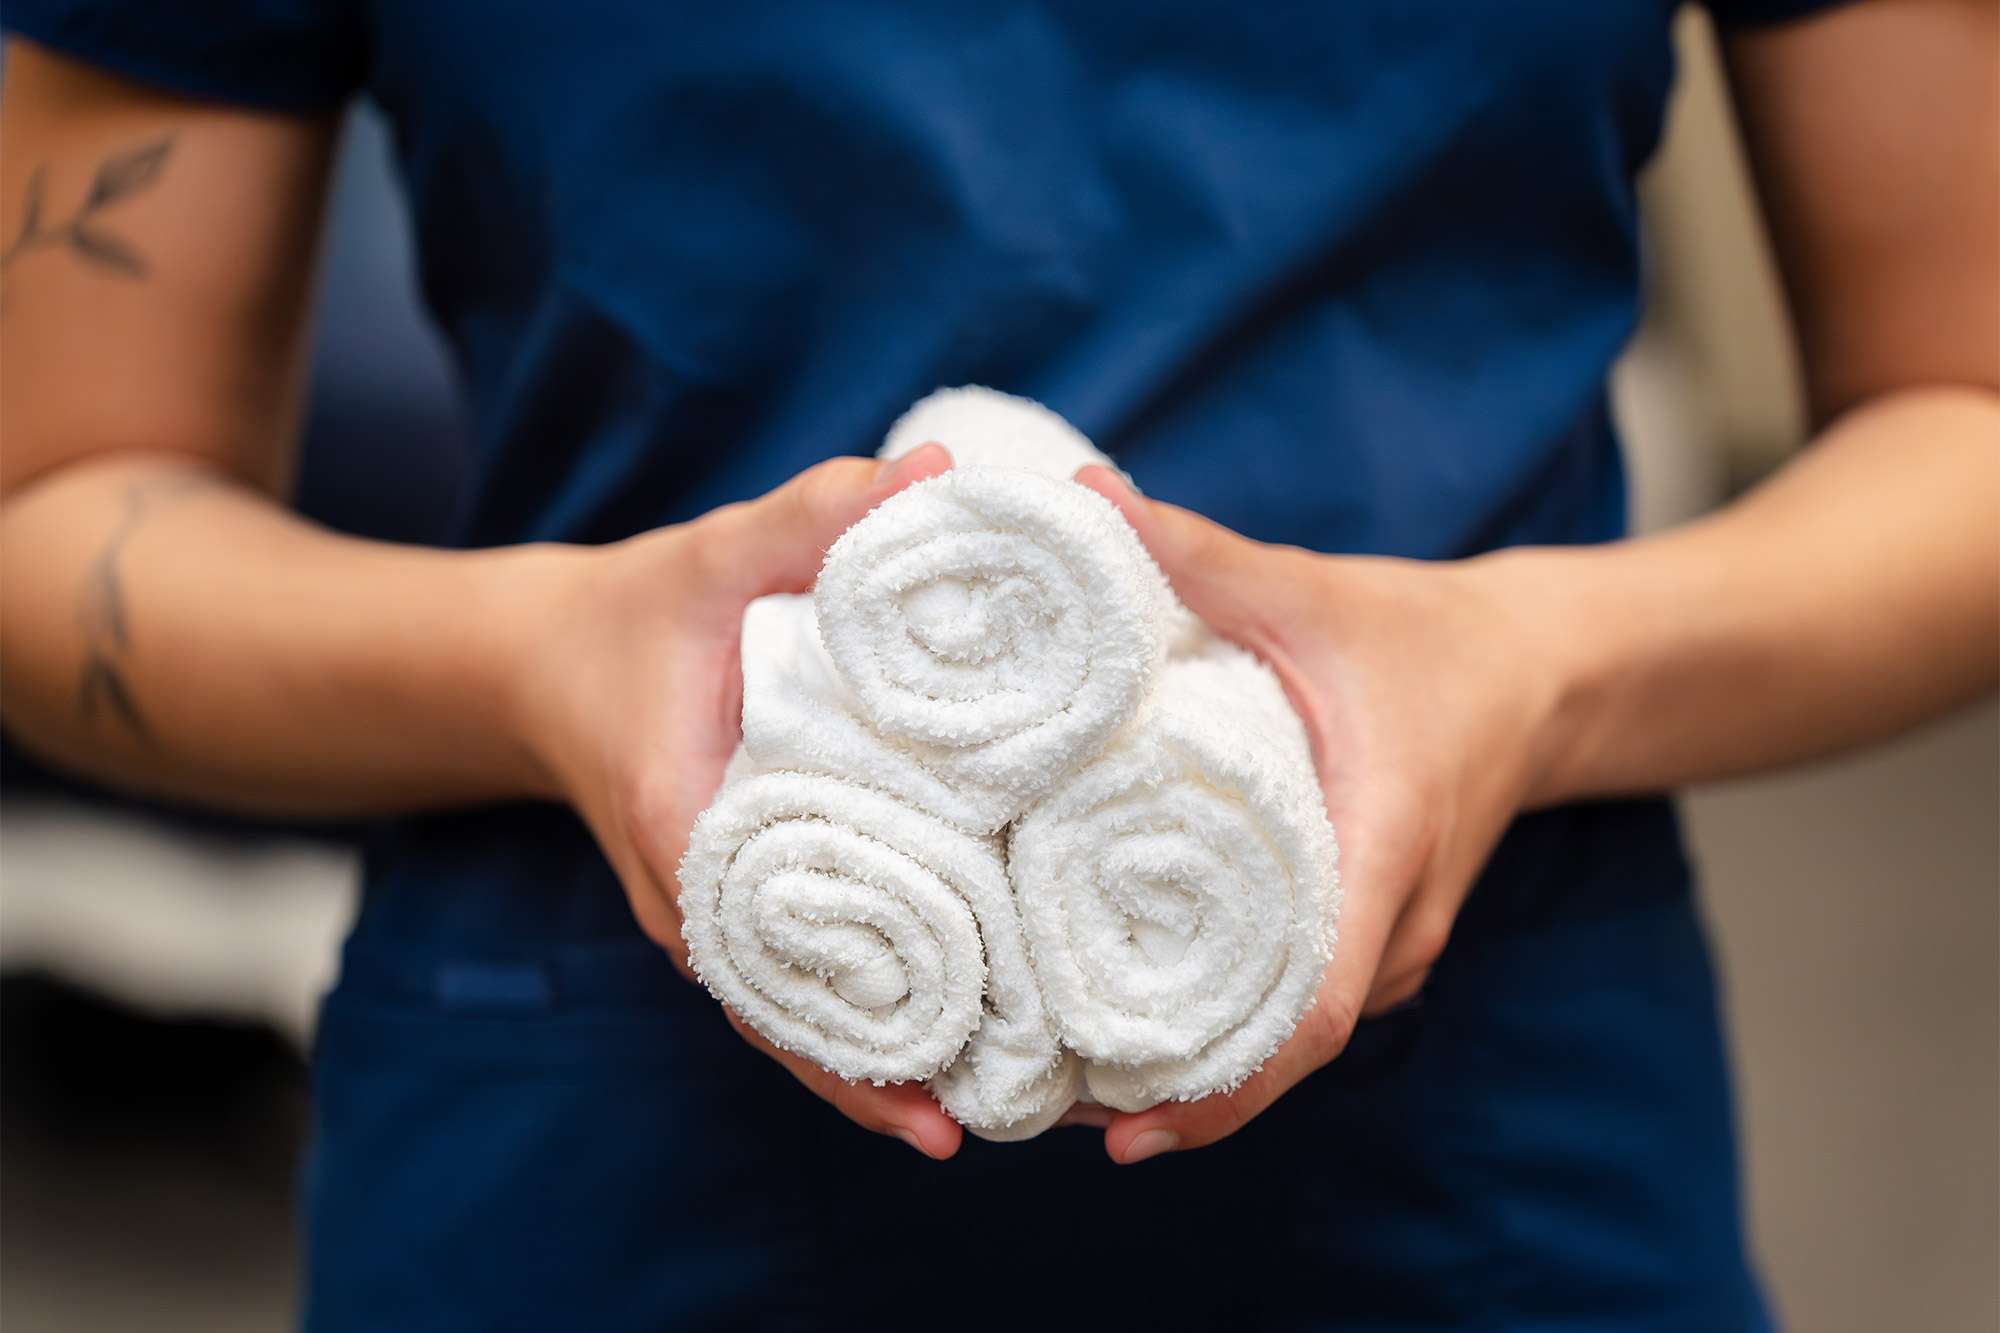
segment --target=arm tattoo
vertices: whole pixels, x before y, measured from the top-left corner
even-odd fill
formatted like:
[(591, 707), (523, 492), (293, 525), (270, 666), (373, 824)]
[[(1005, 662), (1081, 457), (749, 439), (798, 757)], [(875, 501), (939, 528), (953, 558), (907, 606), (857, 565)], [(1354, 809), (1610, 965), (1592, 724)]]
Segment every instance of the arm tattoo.
[(125, 491), (123, 514), (86, 573), (80, 609), (84, 641), (84, 657), (78, 681), (77, 708), (86, 723), (94, 726), (100, 716), (110, 716), (137, 740), (152, 746), (156, 738), (126, 678), (125, 663), (131, 653), (132, 641), (119, 563), (123, 551), (141, 522), (165, 503), (209, 480), (201, 475), (179, 474), (139, 481)]
[(87, 195), (68, 219), (53, 223), (43, 220), (47, 162), (37, 165), (27, 182), (22, 218), (13, 240), (0, 253), (0, 270), (10, 266), (24, 254), (40, 248), (62, 247), (109, 273), (132, 279), (143, 279), (148, 273), (147, 261), (128, 242), (103, 228), (98, 215), (109, 206), (152, 185), (160, 176), (173, 145), (172, 134), (149, 143), (111, 155), (99, 163)]

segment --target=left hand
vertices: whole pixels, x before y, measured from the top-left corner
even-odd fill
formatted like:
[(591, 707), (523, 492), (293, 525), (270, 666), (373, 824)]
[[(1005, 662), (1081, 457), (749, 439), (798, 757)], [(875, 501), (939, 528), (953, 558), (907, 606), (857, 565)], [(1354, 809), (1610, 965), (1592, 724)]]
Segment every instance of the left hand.
[(1562, 695), (1560, 665), (1500, 560), (1441, 563), (1326, 555), (1254, 542), (1185, 510), (1139, 497), (1108, 470), (1089, 467), (1076, 478), (1119, 506), (1185, 602), (1218, 633), (1254, 651), (1275, 669), (1307, 729), (1331, 821), (1340, 840), (1344, 902), (1338, 944), (1315, 1001), (1288, 1042), (1236, 1091), (1123, 1115), (1086, 1108), (1071, 1123), (1105, 1123), (1107, 1152), (1120, 1163), (1211, 1144), (1245, 1125), (1297, 1082), (1341, 1053), (1360, 1017), (1381, 1012), (1417, 995), (1446, 941), (1471, 884), (1516, 811), (1540, 793)]

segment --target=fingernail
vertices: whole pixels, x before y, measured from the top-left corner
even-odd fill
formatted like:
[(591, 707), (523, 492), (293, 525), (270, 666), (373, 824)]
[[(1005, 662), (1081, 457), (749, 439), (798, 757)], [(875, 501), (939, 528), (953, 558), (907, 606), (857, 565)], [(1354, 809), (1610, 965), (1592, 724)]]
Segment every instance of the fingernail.
[(925, 1148), (921, 1140), (912, 1129), (904, 1127), (895, 1127), (892, 1132), (895, 1136), (926, 1157), (930, 1155)]
[(1160, 1154), (1174, 1150), (1178, 1145), (1178, 1136), (1168, 1131), (1156, 1129), (1146, 1131), (1135, 1137), (1128, 1146), (1123, 1160), (1124, 1164), (1130, 1165)]
[[(933, 441), (924, 443), (916, 448), (896, 457), (882, 460), (877, 471), (877, 480), (881, 481), (909, 476), (929, 465), (933, 452), (944, 453), (943, 445)], [(949, 454), (945, 459), (949, 463)]]
[(1131, 492), (1132, 488), (1123, 474), (1113, 468), (1098, 464), (1089, 464), (1078, 469), (1072, 480), (1082, 481), (1085, 473), (1093, 473), (1101, 485), (1108, 485), (1111, 489), (1123, 493)]

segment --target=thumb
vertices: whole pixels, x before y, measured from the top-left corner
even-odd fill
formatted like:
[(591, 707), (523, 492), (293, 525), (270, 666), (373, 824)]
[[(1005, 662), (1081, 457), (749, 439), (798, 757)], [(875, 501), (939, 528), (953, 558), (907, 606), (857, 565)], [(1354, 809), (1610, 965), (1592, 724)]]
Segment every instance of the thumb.
[(946, 472), (953, 462), (942, 444), (928, 443), (891, 461), (847, 456), (822, 461), (759, 498), (723, 511), (731, 530), (722, 536), (741, 539), (728, 545), (741, 562), (736, 579), (749, 597), (804, 590), (813, 583), (828, 549), (840, 535), (880, 503), (911, 484)]
[(1228, 637), (1243, 641), (1255, 638), (1258, 629), (1254, 609), (1263, 599), (1249, 595), (1253, 583), (1259, 581), (1260, 557), (1269, 549), (1189, 510), (1141, 496), (1117, 473), (1101, 465), (1090, 465), (1077, 471), (1074, 480), (1112, 503), (1135, 531), (1184, 604), (1212, 628)]

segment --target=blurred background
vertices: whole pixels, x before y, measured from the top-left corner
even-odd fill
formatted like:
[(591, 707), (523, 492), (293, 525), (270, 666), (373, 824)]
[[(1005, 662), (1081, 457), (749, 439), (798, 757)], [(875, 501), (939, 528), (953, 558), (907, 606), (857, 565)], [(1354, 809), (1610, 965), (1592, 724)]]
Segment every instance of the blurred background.
[[(124, 803), (54, 781), (12, 752), (0, 757), (0, 1329), (230, 1333), (290, 1328), (298, 1274), (292, 1198), (307, 1117), (304, 1051), (355, 897), (356, 859), (338, 830), (260, 830)], [(1756, 1253), (1786, 1325), (1827, 1332), (2000, 1327), (2000, 714), (1991, 703), (1882, 750), (1808, 771), (1689, 793), (1684, 802), (1726, 982)], [(1684, 60), (1667, 142), (1644, 187), (1652, 273), (1649, 317), (1615, 375), (1616, 400), (1633, 467), (1635, 520), (1650, 529), (1697, 514), (1756, 481), (1799, 445), (1802, 423), (1792, 351), (1703, 14), (1684, 9), (1678, 31)], [(415, 307), (406, 236), (380, 124), (365, 111), (353, 118), (333, 207), (301, 497), (307, 512), (339, 527), (406, 541), (434, 537), (453, 506), (461, 437), (446, 363)], [(374, 484), (394, 462), (397, 487)]]

